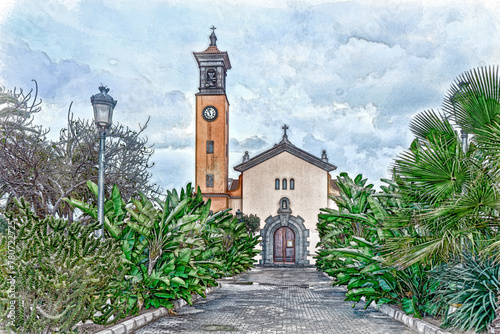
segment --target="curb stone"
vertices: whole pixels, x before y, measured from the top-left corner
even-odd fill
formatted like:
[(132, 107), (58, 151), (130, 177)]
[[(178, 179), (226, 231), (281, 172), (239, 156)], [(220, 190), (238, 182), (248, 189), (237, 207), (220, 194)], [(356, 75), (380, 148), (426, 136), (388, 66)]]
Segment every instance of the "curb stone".
[[(387, 304), (384, 304), (378, 307), (374, 301), (369, 306), (385, 314), (402, 323), (413, 330), (423, 334), (452, 334), (449, 332), (444, 330), (421, 319), (415, 318), (394, 307)], [(333, 279), (324, 272), (321, 273), (331, 281)], [(364, 298), (361, 299), (365, 300)]]
[[(144, 313), (121, 323), (107, 329), (100, 331), (94, 334), (129, 334), (138, 329), (144, 326), (161, 317), (168, 315), (169, 313), (168, 309), (161, 307), (148, 312)], [(173, 300), (174, 308), (172, 309), (176, 310), (185, 306), (188, 305), (186, 301), (182, 299), (178, 299), (174, 301)], [(218, 285), (214, 287), (210, 287), (205, 290), (205, 296), (215, 291), (221, 287), (221, 283), (218, 282)], [(197, 294), (193, 296), (193, 303), (203, 298)]]

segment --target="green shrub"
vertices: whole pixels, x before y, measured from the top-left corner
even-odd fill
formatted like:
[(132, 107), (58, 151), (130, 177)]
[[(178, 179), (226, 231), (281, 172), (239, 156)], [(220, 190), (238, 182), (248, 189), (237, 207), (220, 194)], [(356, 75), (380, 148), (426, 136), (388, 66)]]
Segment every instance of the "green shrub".
[[(173, 308), (172, 300), (182, 298), (192, 305), (192, 294), (197, 293), (203, 296), (207, 287), (216, 285), (216, 278), (248, 270), (253, 264), (254, 248), (258, 241), (258, 237), (250, 237), (245, 230), (245, 224), (237, 222), (226, 210), (210, 215), (210, 201), (204, 202), (200, 190), (196, 193), (189, 183), (179, 194), (175, 189), (168, 192), (164, 200), (157, 199), (151, 200), (140, 194), (128, 203), (123, 202), (117, 187), (113, 188), (111, 199), (105, 200), (105, 235), (116, 240), (121, 246), (123, 260), (131, 266), (131, 270), (121, 279), (116, 281), (116, 289), (110, 292), (112, 302), (101, 309), (102, 316), (91, 318), (93, 322), (103, 324), (112, 323), (125, 316), (138, 313), (142, 308), (159, 307)], [(95, 207), (76, 199), (66, 201), (96, 219), (97, 211)], [(89, 181), (89, 187), (97, 197), (97, 186)], [(118, 305), (127, 304), (125, 313)], [(109, 320), (113, 315), (113, 322)]]
[(380, 248), (378, 245), (371, 243), (362, 238), (357, 237), (353, 237), (351, 243), (351, 247), (344, 249), (333, 249), (328, 252), (329, 256), (340, 263), (337, 269), (330, 269), (325, 272), (334, 277), (333, 285), (346, 285), (348, 291), (346, 294), (346, 300), (358, 303), (363, 296), (366, 301), (365, 307), (368, 307), (374, 300), (377, 304), (392, 303), (396, 303), (398, 295), (397, 284), (394, 269), (384, 265), (381, 258), (378, 253)]
[(398, 303), (400, 303), (402, 309), (406, 314), (410, 314), (415, 317), (420, 318), (425, 315), (438, 315), (433, 298), (435, 292), (438, 287), (439, 282), (432, 275), (430, 267), (423, 266), (422, 264), (416, 263), (407, 268), (395, 270), (395, 274), (397, 283)]
[[(79, 222), (72, 223), (49, 216), (43, 219), (36, 217), (29, 209), (29, 204), (20, 200), (17, 211), (8, 213), (8, 218), (15, 230), (14, 252), (8, 254), (15, 259), (9, 263), (8, 271), (15, 279), (15, 296), (9, 295), (11, 276), (1, 275), (0, 280), (0, 321), (6, 321), (11, 314), (8, 305), (15, 301), (15, 316), (13, 320), (13, 328), (16, 333), (36, 334), (68, 331), (79, 322), (87, 319), (107, 302), (106, 292), (112, 279), (123, 277), (125, 268), (121, 260), (119, 245), (111, 239), (103, 240), (95, 238), (93, 232), (98, 226), (97, 222), (85, 226)], [(0, 235), (3, 245), (6, 241), (6, 236)]]
[(403, 269), (392, 266), (385, 261), (385, 246), (388, 239), (404, 235), (402, 230), (384, 229), (382, 223), (388, 221), (397, 214), (402, 206), (397, 195), (397, 188), (391, 181), (383, 180), (388, 186), (382, 186), (382, 192), (376, 193), (372, 188), (372, 184), (366, 184), (367, 180), (360, 174), (353, 180), (345, 173), (341, 173), (337, 179), (337, 183), (340, 189), (340, 198), (334, 198), (339, 210), (322, 209), (317, 226), (320, 237), (316, 259), (317, 268), (332, 276), (334, 285), (345, 285), (348, 290), (345, 300), (359, 302), (363, 296), (366, 301), (365, 308), (373, 301), (380, 305), (384, 303), (399, 304), (405, 312), (419, 318), (423, 315), (429, 313), (431, 293), (436, 287), (436, 283), (430, 276), (427, 268), (417, 264)]
[(6, 219), (4, 215), (0, 212), (0, 234), (7, 234), (8, 224)]
[[(114, 239), (121, 245), (123, 259), (131, 265), (131, 270), (116, 284), (121, 287), (113, 291), (111, 304), (101, 311), (104, 316), (91, 318), (94, 323), (109, 324), (128, 315), (137, 314), (142, 308), (159, 307), (173, 308), (172, 299), (184, 298), (191, 305), (193, 293), (203, 294), (207, 287), (216, 284), (214, 277), (221, 265), (213, 260), (212, 251), (206, 251), (202, 235), (204, 226), (209, 219), (210, 203), (204, 203), (200, 192), (195, 195), (190, 184), (178, 194), (176, 190), (169, 191), (164, 201), (159, 199), (151, 200), (142, 194), (126, 203), (122, 199), (117, 186), (113, 187), (111, 199), (105, 201), (105, 235)], [(68, 200), (68, 202), (95, 218), (97, 213), (96, 207), (75, 199)], [(89, 181), (89, 188), (97, 195), (97, 186)], [(126, 304), (127, 308), (124, 314), (117, 305)], [(114, 318), (112, 322), (108, 320), (112, 314)]]
[(257, 215), (253, 214), (248, 215), (244, 214), (241, 219), (241, 221), (245, 224), (247, 233), (255, 233), (259, 231), (260, 225), (260, 219)]
[(320, 209), (324, 212), (319, 215), (319, 221), (317, 225), (320, 237), (320, 242), (318, 246), (316, 266), (334, 278), (333, 285), (346, 285), (348, 290), (346, 300), (358, 302), (362, 297), (366, 297), (366, 307), (373, 301), (379, 304), (388, 303), (395, 303), (398, 297), (395, 270), (384, 264), (381, 252), (381, 241), (385, 234), (379, 227), (379, 222), (386, 214), (385, 209), (373, 195), (372, 184), (366, 185), (367, 180), (360, 174), (353, 180), (345, 173), (341, 173), (337, 179), (337, 183), (340, 189), (340, 198), (334, 198), (339, 210), (327, 209)]
[[(496, 263), (493, 259), (483, 256), (466, 254), (462, 261), (457, 260), (448, 264), (444, 264), (436, 268), (434, 272), (436, 279), (440, 282), (439, 287), (435, 293), (434, 301), (436, 305), (437, 310), (441, 309), (445, 311), (443, 323), (443, 327), (449, 327), (464, 330), (469, 330), (474, 329), (479, 332), (487, 329), (487, 325), (491, 323), (495, 318), (495, 311), (497, 307), (496, 301), (496, 297), (500, 290), (500, 264)], [(450, 305), (457, 305), (461, 305), (455, 312), (451, 313), (447, 312)]]
[(252, 267), (255, 261), (253, 257), (261, 251), (255, 249), (255, 247), (260, 241), (260, 236), (254, 236), (248, 233), (246, 222), (241, 222), (229, 215), (223, 220), (218, 223), (218, 227), (221, 229), (222, 233), (221, 245), (220, 250), (217, 255), (217, 259), (220, 261), (224, 275), (229, 276), (246, 271)]

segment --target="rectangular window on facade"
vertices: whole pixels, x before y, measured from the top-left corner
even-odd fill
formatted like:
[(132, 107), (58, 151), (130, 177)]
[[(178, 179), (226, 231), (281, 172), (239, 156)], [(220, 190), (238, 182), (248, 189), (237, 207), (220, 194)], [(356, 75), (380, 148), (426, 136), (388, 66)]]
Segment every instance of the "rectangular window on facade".
[(207, 141), (207, 154), (213, 154), (214, 152), (214, 141)]
[(207, 187), (213, 187), (214, 185), (214, 175), (212, 174), (207, 174), (206, 179)]

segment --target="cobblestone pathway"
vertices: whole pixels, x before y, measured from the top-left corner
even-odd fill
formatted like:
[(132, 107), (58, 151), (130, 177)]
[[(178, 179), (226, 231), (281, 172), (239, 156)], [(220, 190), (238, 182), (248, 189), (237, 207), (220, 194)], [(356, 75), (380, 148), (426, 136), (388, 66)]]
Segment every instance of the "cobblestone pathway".
[(185, 334), (204, 333), (287, 333), (329, 334), (333, 333), (346, 334), (362, 333), (379, 334), (411, 334), (415, 332), (389, 317), (370, 308), (365, 311), (361, 302), (354, 309), (351, 302), (344, 302), (344, 290), (330, 286), (330, 281), (312, 268), (257, 268), (233, 281), (222, 281), (222, 288), (190, 307), (183, 307), (176, 316), (166, 316), (136, 331), (135, 334), (158, 334), (181, 333)]

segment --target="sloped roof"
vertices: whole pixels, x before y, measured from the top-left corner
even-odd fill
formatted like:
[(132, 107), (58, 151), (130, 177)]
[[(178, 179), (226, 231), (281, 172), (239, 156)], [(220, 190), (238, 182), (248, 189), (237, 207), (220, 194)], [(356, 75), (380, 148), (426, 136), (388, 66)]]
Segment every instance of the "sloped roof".
[(242, 172), (249, 169), (282, 153), (287, 152), (299, 158), (328, 172), (335, 170), (337, 167), (297, 147), (290, 142), (285, 134), (282, 141), (277, 144), (275, 144), (273, 148), (267, 150), (244, 162), (237, 165), (233, 168), (235, 171)]
[(337, 180), (332, 179), (331, 182), (331, 187), (335, 190), (340, 191), (340, 189), (338, 185)]
[(220, 60), (224, 62), (226, 69), (231, 69), (231, 65), (228, 54), (226, 51), (220, 51), (216, 45), (210, 45), (205, 51), (199, 52), (193, 52), (193, 53), (198, 64), (200, 67), (202, 61), (209, 61), (214, 59), (215, 55), (221, 56)]
[(233, 179), (230, 185), (229, 191), (233, 191), (238, 189), (239, 187), (240, 182), (239, 179)]

